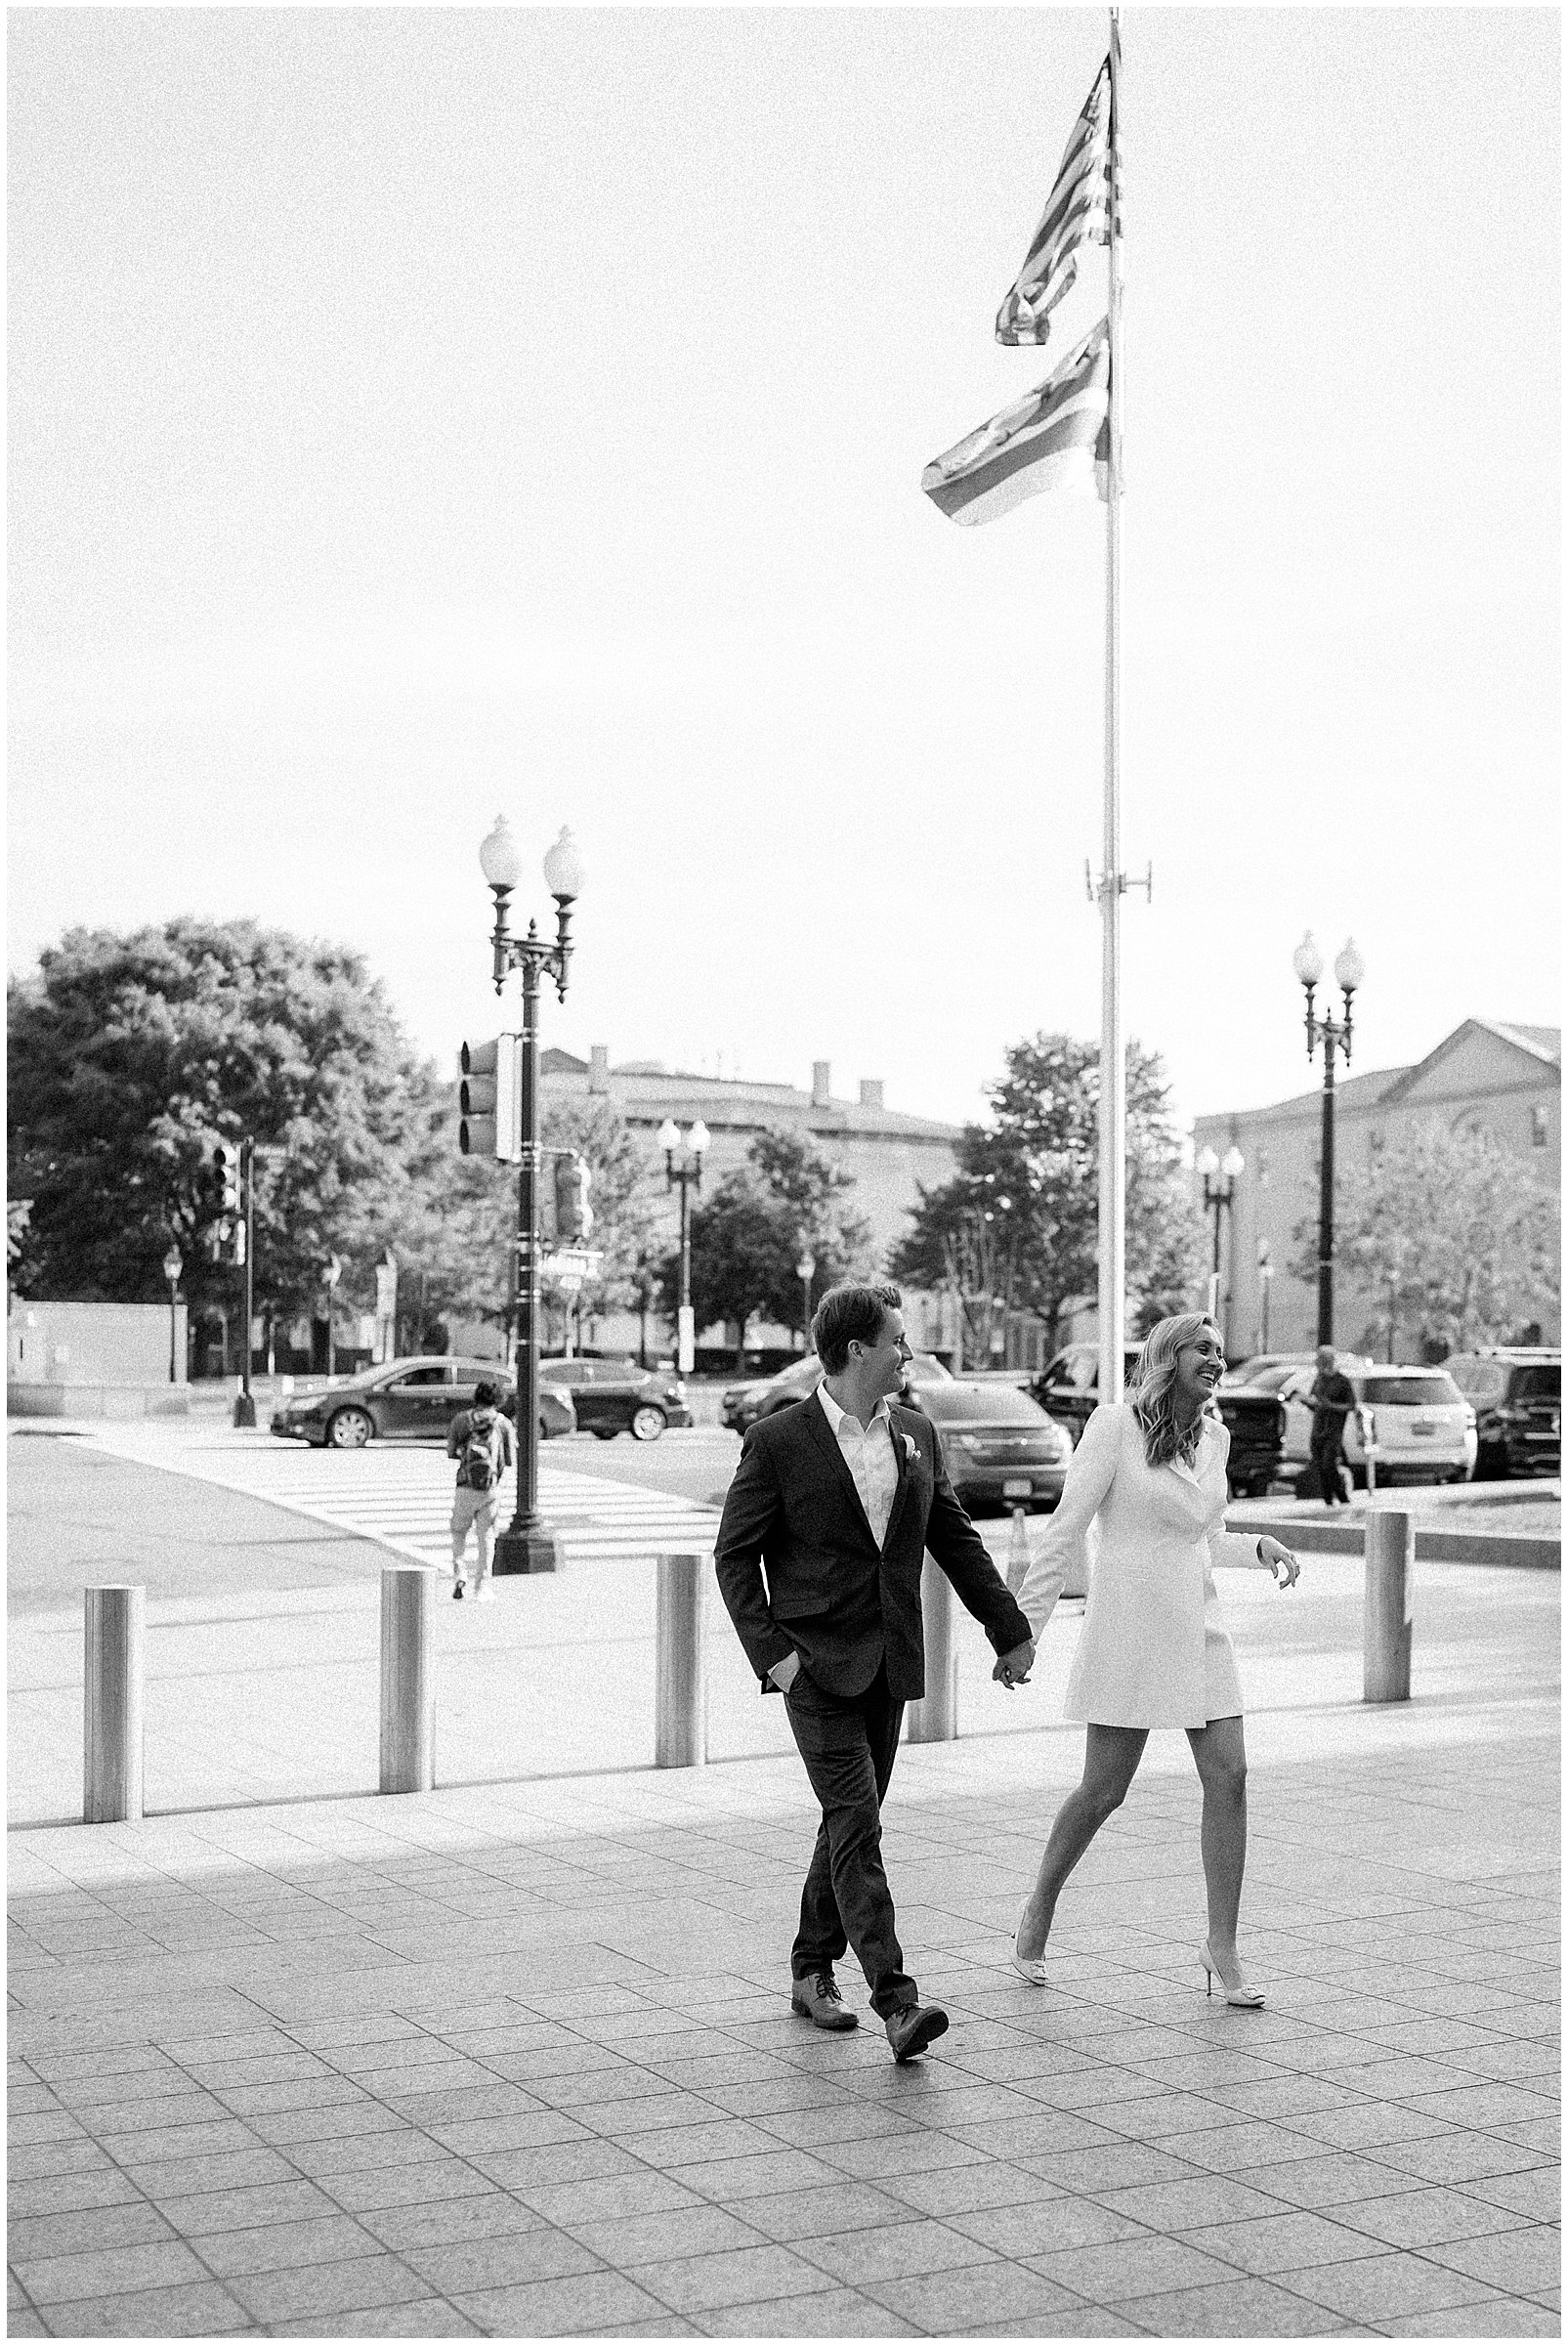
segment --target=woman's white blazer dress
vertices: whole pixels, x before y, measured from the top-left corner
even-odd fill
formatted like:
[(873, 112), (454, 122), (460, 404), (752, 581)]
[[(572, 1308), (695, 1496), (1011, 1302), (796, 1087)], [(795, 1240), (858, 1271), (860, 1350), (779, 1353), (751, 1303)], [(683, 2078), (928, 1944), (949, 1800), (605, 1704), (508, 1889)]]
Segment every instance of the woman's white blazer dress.
[(1061, 1499), (1017, 1598), (1038, 1642), (1073, 1556), (1088, 1564), (1086, 1611), (1063, 1707), (1068, 1718), (1111, 1726), (1197, 1727), (1243, 1711), (1233, 1644), (1220, 1617), (1213, 1566), (1263, 1569), (1254, 1537), (1225, 1531), (1227, 1428), (1207, 1419), (1194, 1463), (1146, 1464), (1143, 1432), (1130, 1404), (1116, 1404), (1094, 1410), (1069, 1466)]

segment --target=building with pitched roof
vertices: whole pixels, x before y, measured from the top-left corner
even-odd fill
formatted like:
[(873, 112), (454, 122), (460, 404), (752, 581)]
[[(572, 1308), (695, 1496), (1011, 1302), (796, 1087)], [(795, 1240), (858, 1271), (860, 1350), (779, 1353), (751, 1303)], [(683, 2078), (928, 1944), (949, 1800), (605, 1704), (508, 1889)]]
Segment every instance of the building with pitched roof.
[[(1483, 1129), (1555, 1190), (1560, 1190), (1560, 1029), (1468, 1018), (1414, 1065), (1363, 1073), (1335, 1071), (1335, 1162), (1338, 1174), (1366, 1161), (1372, 1149), (1433, 1123), (1449, 1130)], [(1294, 1230), (1318, 1209), (1322, 1084), (1271, 1107), (1201, 1116), (1194, 1125), (1194, 1151), (1240, 1149), (1247, 1163), (1222, 1227), (1220, 1308), (1227, 1348), (1234, 1358), (1261, 1349), (1288, 1351), (1310, 1349), (1316, 1335), (1316, 1286), (1292, 1277), (1288, 1265), (1296, 1249)], [(1361, 1293), (1341, 1270), (1335, 1277), (1335, 1339), (1348, 1347), (1361, 1347), (1381, 1317), (1381, 1299)], [(1535, 1300), (1527, 1324), (1539, 1331), (1527, 1341), (1560, 1343), (1560, 1300), (1544, 1294)], [(1419, 1357), (1420, 1329), (1395, 1331), (1401, 1357)], [(1259, 1275), (1264, 1260), (1272, 1266), (1272, 1278)]]

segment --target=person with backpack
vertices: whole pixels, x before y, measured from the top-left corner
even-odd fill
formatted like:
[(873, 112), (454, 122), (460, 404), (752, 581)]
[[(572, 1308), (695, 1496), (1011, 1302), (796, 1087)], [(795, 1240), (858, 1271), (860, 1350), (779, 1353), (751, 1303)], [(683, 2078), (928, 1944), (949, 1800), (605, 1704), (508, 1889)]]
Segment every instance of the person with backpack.
[(470, 1526), (474, 1531), (477, 1564), (472, 1588), (476, 1601), (488, 1597), (491, 1542), (501, 1472), (516, 1462), (512, 1424), (497, 1410), (497, 1388), (487, 1381), (476, 1385), (473, 1408), (455, 1415), (448, 1429), (447, 1454), (458, 1462), (451, 1528), (454, 1580), (453, 1598), (459, 1600), (465, 1597), (464, 1557)]

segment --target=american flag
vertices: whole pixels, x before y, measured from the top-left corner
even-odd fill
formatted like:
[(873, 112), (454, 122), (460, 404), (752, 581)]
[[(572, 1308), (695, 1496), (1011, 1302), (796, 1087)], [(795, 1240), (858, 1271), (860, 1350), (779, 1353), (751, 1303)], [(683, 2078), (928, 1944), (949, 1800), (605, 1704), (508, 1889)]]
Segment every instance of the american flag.
[(1050, 333), (1049, 313), (1076, 283), (1077, 266), (1072, 256), (1084, 243), (1108, 244), (1110, 232), (1112, 61), (1108, 55), (1070, 136), (1047, 204), (1032, 238), (1024, 263), (996, 317), (996, 340), (1007, 346), (1044, 346)]
[(1110, 353), (1107, 322), (1102, 320), (1045, 382), (930, 463), (921, 475), (921, 488), (948, 517), (963, 525), (987, 521), (1040, 492), (1065, 488), (1095, 488), (1106, 495), (1110, 455)]

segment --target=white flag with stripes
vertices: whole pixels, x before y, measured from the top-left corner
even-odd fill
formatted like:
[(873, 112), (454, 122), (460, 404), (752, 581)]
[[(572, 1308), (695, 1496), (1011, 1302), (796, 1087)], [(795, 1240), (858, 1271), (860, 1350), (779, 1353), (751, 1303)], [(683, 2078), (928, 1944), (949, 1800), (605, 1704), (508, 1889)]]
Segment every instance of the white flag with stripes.
[(1110, 353), (1107, 322), (1103, 319), (1046, 381), (929, 464), (921, 476), (921, 488), (950, 519), (967, 525), (989, 520), (1030, 497), (1052, 490), (1077, 489), (1107, 493), (1110, 453)]
[(1109, 242), (1112, 111), (1111, 58), (1106, 59), (1070, 136), (1048, 201), (1033, 236), (1024, 263), (996, 317), (996, 340), (1008, 346), (1044, 346), (1050, 333), (1050, 313), (1074, 286), (1078, 269), (1072, 255), (1083, 244)]

